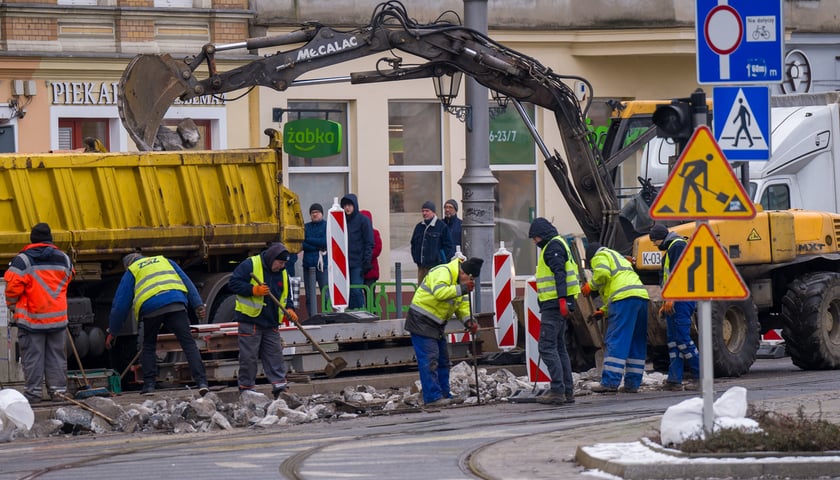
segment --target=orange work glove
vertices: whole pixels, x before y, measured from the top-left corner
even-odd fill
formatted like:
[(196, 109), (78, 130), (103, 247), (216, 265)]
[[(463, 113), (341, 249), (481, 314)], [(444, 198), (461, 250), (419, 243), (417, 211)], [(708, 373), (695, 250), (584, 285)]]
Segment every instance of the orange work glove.
[(662, 305), (659, 310), (659, 314), (660, 316), (667, 315), (672, 315), (675, 313), (674, 306), (674, 302), (672, 301), (665, 301)]
[(582, 295), (588, 297), (591, 293), (592, 290), (590, 285), (588, 281), (582, 286), (581, 291)]
[(606, 316), (606, 312), (602, 309), (598, 309), (593, 312), (593, 318), (597, 320), (601, 320), (602, 319)]
[(253, 296), (267, 296), (270, 292), (270, 288), (266, 285), (264, 284), (261, 284), (253, 286), (252, 290)]
[(566, 298), (562, 296), (559, 300), (559, 306), (560, 312), (563, 317), (567, 317), (569, 314), (568, 304)]
[(470, 334), (475, 335), (478, 333), (479, 326), (477, 321), (473, 318), (469, 318), (464, 324), (465, 328)]
[(286, 314), (286, 315), (293, 323), (297, 323), (298, 321), (298, 316), (296, 313), (293, 309), (290, 308), (285, 310)]

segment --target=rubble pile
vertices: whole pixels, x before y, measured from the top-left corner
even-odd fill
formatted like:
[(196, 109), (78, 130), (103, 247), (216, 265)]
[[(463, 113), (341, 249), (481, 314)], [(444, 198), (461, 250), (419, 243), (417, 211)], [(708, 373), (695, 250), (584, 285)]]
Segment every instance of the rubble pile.
[[(423, 407), (419, 379), (411, 386), (380, 391), (369, 385), (348, 386), (340, 393), (302, 396), (286, 391), (275, 400), (262, 393), (251, 391), (242, 392), (234, 403), (226, 403), (213, 391), (202, 397), (191, 391), (185, 399), (182, 392), (170, 395), (160, 394), (138, 403), (120, 405), (110, 398), (92, 397), (81, 401), (87, 408), (72, 405), (57, 407), (52, 418), (36, 422), (30, 430), (18, 429), (13, 433), (15, 438), (40, 438), (54, 435), (119, 432), (178, 433), (204, 432), (240, 428), (260, 428), (312, 422), (328, 419), (352, 418), (361, 415), (415, 410)], [(505, 402), (517, 392), (537, 390), (526, 377), (518, 377), (505, 369), (500, 369), (489, 375), (485, 368), (478, 368), (479, 391), (482, 404)], [(462, 361), (451, 369), (450, 377), (451, 393), (461, 403), (469, 405), (478, 403), (475, 386), (476, 376), (472, 366)], [(590, 386), (597, 383), (600, 374), (594, 369), (587, 372), (573, 374), (576, 395), (591, 395)], [(654, 373), (646, 376), (641, 389), (658, 389), (664, 378), (663, 374)]]

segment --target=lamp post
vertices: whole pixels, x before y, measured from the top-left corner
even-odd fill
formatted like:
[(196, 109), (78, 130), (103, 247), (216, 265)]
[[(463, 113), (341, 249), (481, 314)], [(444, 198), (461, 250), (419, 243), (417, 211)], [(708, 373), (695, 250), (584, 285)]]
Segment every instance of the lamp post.
[(434, 82), (435, 94), (440, 101), (445, 111), (455, 116), (460, 121), (465, 123), (468, 131), (472, 131), (472, 109), (470, 105), (452, 105), (452, 103), (458, 95), (463, 74), (459, 70), (455, 72), (441, 75), (436, 77), (432, 77)]

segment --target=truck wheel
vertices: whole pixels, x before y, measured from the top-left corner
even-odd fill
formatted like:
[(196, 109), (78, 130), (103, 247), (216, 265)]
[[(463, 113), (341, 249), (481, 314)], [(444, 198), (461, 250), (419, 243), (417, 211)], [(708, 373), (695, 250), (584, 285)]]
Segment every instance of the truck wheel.
[(235, 309), (235, 295), (228, 295), (216, 301), (216, 305), (207, 323), (223, 323), (232, 322)]
[(840, 274), (832, 272), (817, 272), (803, 275), (790, 283), (789, 289), (782, 301), (781, 317), (783, 324), (782, 335), (785, 341), (786, 350), (796, 366), (805, 370), (834, 369), (840, 368)]
[(712, 301), (712, 339), (714, 371), (716, 377), (737, 377), (747, 372), (755, 361), (760, 342), (760, 327), (755, 306), (751, 299), (740, 301)]

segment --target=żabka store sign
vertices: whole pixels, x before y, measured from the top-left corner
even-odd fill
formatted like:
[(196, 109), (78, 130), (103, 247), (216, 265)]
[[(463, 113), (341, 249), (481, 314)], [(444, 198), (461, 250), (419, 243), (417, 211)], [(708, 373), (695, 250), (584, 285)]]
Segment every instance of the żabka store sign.
[(341, 151), (341, 124), (329, 120), (309, 118), (287, 122), (284, 126), (284, 136), (283, 147), (286, 153), (290, 155), (307, 158), (317, 158), (335, 155)]

